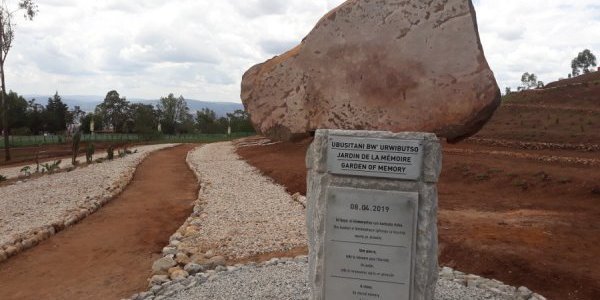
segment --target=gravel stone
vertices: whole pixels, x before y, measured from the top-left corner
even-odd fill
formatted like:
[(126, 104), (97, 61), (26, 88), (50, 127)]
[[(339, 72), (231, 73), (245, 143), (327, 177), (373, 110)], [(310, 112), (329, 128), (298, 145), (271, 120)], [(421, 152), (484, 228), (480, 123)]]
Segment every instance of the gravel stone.
[[(150, 289), (150, 292), (155, 294), (160, 291), (161, 291), (163, 287), (161, 285), (157, 284), (153, 285)], [(166, 275), (155, 275), (158, 276), (165, 276), (166, 278)]]
[(186, 278), (189, 276), (188, 272), (185, 271), (179, 268), (176, 268), (178, 269), (169, 272), (170, 274), (170, 278), (173, 280), (181, 280)]
[(177, 248), (175, 247), (171, 247), (167, 246), (162, 249), (162, 251), (164, 255), (168, 255), (173, 254), (173, 255), (177, 253)]
[[(296, 260), (274, 265), (252, 266), (245, 266), (234, 272), (220, 273), (205, 283), (198, 283), (191, 288), (181, 290), (170, 298), (177, 300), (209, 299), (218, 300), (243, 299), (287, 299), (292, 300), (309, 298), (309, 285), (307, 281), (307, 274), (308, 263)], [(440, 279), (436, 288), (435, 300), (455, 300), (478, 299), (503, 300), (513, 300), (513, 297), (474, 287), (469, 287), (443, 279)]]
[(175, 254), (175, 260), (178, 264), (183, 265), (189, 264), (188, 263), (192, 260), (184, 253), (180, 253), (182, 252)]
[(224, 142), (205, 145), (197, 148), (189, 154), (188, 161), (196, 173), (202, 186), (199, 198), (201, 203), (200, 225), (197, 232), (191, 233), (182, 240), (180, 247), (206, 247), (205, 252), (213, 248), (216, 255), (221, 255), (229, 259), (247, 258), (258, 254), (288, 250), (306, 245), (305, 211), (301, 205), (297, 204), (282, 186), (276, 184), (271, 180), (261, 175), (259, 171), (238, 157), (231, 142)]
[(536, 293), (535, 293), (531, 296), (530, 300), (546, 300), (546, 298)]
[(215, 269), (215, 271), (220, 272), (227, 271), (227, 268), (223, 266), (217, 266)]
[(172, 258), (168, 257), (164, 257), (155, 261), (152, 266), (152, 270), (154, 274), (166, 274), (169, 269), (177, 265), (177, 263)]
[(236, 272), (226, 273), (220, 273), (205, 283), (180, 292), (172, 297), (172, 299), (211, 299), (215, 300), (224, 299), (291, 299), (308, 299), (308, 284), (306, 278), (306, 264), (288, 264), (283, 267), (279, 266), (261, 267), (244, 267)]
[(159, 285), (169, 281), (169, 279), (168, 275), (154, 275), (150, 280), (150, 284), (152, 284), (154, 290), (154, 286), (159, 286)]

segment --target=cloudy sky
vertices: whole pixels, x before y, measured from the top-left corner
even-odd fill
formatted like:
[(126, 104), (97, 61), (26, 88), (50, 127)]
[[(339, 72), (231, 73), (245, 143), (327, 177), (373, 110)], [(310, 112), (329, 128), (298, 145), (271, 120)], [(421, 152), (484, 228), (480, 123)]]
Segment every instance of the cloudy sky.
[[(248, 68), (296, 45), (311, 29), (320, 17), (344, 0), (147, 0), (141, 1), (107, 0), (88, 1), (72, 0), (38, 0), (39, 14), (32, 22), (17, 18), (16, 39), (7, 61), (7, 88), (22, 94), (50, 94), (56, 91), (63, 95), (104, 95), (110, 90), (115, 89), (128, 98), (157, 98), (171, 93), (198, 100), (239, 102), (239, 88), (242, 74)], [(570, 61), (581, 49), (590, 48), (600, 59), (600, 3), (596, 0), (555, 1), (551, 0), (475, 0), (480, 32), (486, 55), (502, 89), (507, 86), (517, 87), (522, 72), (534, 72), (546, 83), (567, 75), (570, 71)], [(15, 5), (17, 0), (6, 0), (10, 4)]]

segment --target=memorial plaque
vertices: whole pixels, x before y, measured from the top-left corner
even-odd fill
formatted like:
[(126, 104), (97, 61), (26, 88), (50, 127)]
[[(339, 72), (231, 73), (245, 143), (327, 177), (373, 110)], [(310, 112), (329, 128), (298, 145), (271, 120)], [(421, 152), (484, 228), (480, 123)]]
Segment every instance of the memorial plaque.
[(329, 172), (333, 174), (348, 175), (367, 177), (390, 178), (394, 179), (417, 180), (421, 175), (423, 155), (423, 146), (422, 141), (415, 140), (384, 139), (340, 136), (331, 135), (328, 140), (327, 163)]
[(418, 193), (392, 191), (370, 190), (343, 187), (329, 187), (327, 197), (327, 209), (325, 239), (325, 300), (411, 299), (413, 264), (412, 254), (415, 248), (416, 226), (418, 203)]
[(442, 157), (441, 146), (435, 134), (412, 132), (393, 133), (389, 132), (333, 130), (321, 129), (315, 132), (314, 140), (307, 154), (307, 226), (309, 253), (309, 266), (310, 300), (433, 300), (438, 273), (437, 240), (437, 184), (441, 168)]

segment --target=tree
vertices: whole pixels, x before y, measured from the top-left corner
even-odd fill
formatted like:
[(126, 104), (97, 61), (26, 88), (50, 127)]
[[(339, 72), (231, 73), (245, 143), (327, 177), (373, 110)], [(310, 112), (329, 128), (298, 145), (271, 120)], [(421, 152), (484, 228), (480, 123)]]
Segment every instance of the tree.
[(17, 11), (24, 10), (25, 12), (24, 17), (27, 19), (32, 20), (38, 11), (37, 6), (32, 0), (20, 0), (18, 3), (18, 8), (14, 10), (9, 9), (5, 0), (2, 0), (0, 8), (0, 71), (1, 93), (3, 112), (3, 118), (2, 128), (4, 133), (5, 155), (5, 161), (9, 161), (11, 159), (10, 155), (9, 138), (9, 129), (8, 110), (9, 110), (5, 96), (6, 95), (5, 72), (5, 64), (8, 53), (11, 49), (14, 38), (14, 28), (13, 16)]
[(196, 127), (201, 133), (210, 134), (214, 134), (218, 133), (222, 134), (226, 133), (229, 126), (231, 125), (232, 131), (247, 131), (242, 128), (247, 128), (248, 124), (246, 123), (246, 119), (248, 116), (244, 111), (240, 110), (236, 111), (237, 112), (227, 114), (227, 117), (217, 117), (214, 111), (204, 107), (202, 110), (196, 112)]
[(251, 122), (249, 113), (243, 110), (236, 110), (232, 113), (226, 113), (229, 120), (232, 132), (254, 132), (254, 128)]
[(161, 97), (160, 101), (157, 108), (159, 113), (161, 126), (163, 132), (169, 134), (189, 132), (193, 128), (189, 128), (190, 124), (193, 124), (193, 120), (186, 102), (183, 96), (176, 98), (172, 93), (165, 97)]
[(149, 134), (153, 133), (157, 131), (158, 121), (158, 113), (152, 105), (144, 104), (140, 104), (136, 103), (131, 105), (131, 118), (133, 121), (133, 132), (141, 134)]
[(4, 108), (0, 109), (0, 111), (2, 114), (2, 123), (4, 123), (4, 116), (11, 116), (6, 121), (7, 123), (8, 133), (12, 133), (12, 130), (18, 128), (27, 127), (27, 113), (28, 103), (23, 97), (12, 91), (9, 91), (8, 95), (3, 95), (7, 106), (8, 110), (6, 114), (4, 114)]
[(535, 87), (540, 88), (544, 88), (545, 86), (544, 82), (542, 81), (538, 81), (537, 84), (537, 86)]
[(573, 59), (571, 63), (572, 73), (573, 77), (577, 76), (581, 74), (586, 74), (590, 72), (590, 67), (597, 66), (597, 60), (595, 56), (589, 49), (585, 49), (585, 50), (581, 52)]
[(101, 116), (94, 114), (90, 113), (81, 119), (81, 125), (80, 129), (83, 133), (87, 134), (91, 134), (91, 130), (90, 125), (93, 118), (94, 121), (94, 131), (98, 131), (103, 130), (103, 120)]
[(120, 133), (126, 131), (125, 126), (129, 118), (130, 111), (130, 105), (126, 98), (121, 98), (118, 92), (113, 90), (108, 92), (103, 102), (96, 107), (96, 113), (102, 118), (105, 125), (111, 125), (114, 132)]
[(62, 100), (57, 91), (53, 97), (49, 98), (46, 106), (44, 116), (44, 120), (46, 131), (53, 133), (58, 133), (67, 130), (67, 124), (71, 123), (73, 119), (72, 115), (69, 111), (68, 107)]
[(512, 93), (511, 87), (506, 87), (505, 90), (505, 95), (508, 95)]
[(217, 121), (216, 114), (214, 111), (207, 108), (203, 108), (202, 110), (196, 112), (196, 125), (198, 130), (202, 133), (216, 133), (217, 129)]
[(183, 115), (181, 120), (178, 124), (176, 133), (183, 134), (193, 133), (197, 131), (196, 130), (195, 121), (193, 115), (190, 113), (185, 113), (187, 114)]
[(522, 84), (523, 85), (518, 88), (519, 91), (524, 90), (528, 90), (534, 88), (542, 88), (544, 87), (544, 83), (542, 81), (538, 81), (537, 77), (534, 73), (530, 73), (526, 72), (522, 75), (521, 80)]
[(79, 106), (74, 106), (73, 110), (71, 111), (72, 119), (72, 123), (75, 124), (81, 125), (81, 121), (86, 115), (85, 111), (81, 110), (81, 107)]
[(26, 114), (26, 118), (28, 123), (28, 127), (31, 134), (36, 135), (40, 134), (44, 130), (45, 124), (44, 122), (45, 108), (42, 104), (35, 103), (36, 99), (31, 99), (33, 100), (28, 101), (28, 106)]

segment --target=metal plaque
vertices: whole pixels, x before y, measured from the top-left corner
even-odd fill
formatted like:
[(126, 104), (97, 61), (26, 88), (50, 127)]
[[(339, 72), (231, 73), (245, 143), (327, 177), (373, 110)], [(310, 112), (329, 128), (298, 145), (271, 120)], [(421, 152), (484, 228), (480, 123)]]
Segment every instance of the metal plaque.
[(333, 174), (348, 175), (367, 177), (390, 178), (397, 179), (418, 180), (421, 176), (423, 157), (423, 148), (422, 141), (416, 140), (383, 139), (369, 138), (362, 138), (342, 136), (330, 136), (328, 140), (327, 164), (329, 172)]
[(328, 191), (325, 241), (325, 300), (360, 300), (381, 299), (410, 300), (412, 274), (414, 266), (412, 254), (415, 250), (416, 229), (418, 200), (418, 193), (359, 189), (351, 188), (330, 187)]

